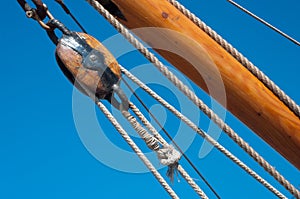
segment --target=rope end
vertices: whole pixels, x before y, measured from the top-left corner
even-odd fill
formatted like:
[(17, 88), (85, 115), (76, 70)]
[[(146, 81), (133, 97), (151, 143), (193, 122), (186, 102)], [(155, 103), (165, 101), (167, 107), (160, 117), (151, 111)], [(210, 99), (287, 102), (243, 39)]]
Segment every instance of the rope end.
[(172, 183), (173, 183), (174, 179), (174, 175), (176, 172), (176, 176), (178, 176), (178, 168), (179, 164), (178, 161), (180, 160), (181, 156), (181, 154), (171, 145), (169, 145), (157, 151), (157, 154), (161, 164), (168, 166), (167, 175)]

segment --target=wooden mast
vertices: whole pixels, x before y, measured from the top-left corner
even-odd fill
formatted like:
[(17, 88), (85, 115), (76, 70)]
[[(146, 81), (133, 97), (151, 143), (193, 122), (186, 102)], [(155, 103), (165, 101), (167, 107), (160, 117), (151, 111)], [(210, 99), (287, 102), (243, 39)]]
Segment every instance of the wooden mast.
[[(234, 58), (205, 33), (166, 0), (112, 0), (119, 8), (128, 21), (120, 20), (125, 26), (131, 29), (146, 27), (156, 27), (169, 29), (177, 32), (176, 34), (166, 31), (154, 31), (136, 30), (134, 33), (155, 49), (160, 54), (167, 60), (199, 86), (211, 95), (276, 150), (296, 167), (300, 170), (300, 119), (285, 105), (266, 87)], [(219, 79), (218, 70), (225, 86), (227, 104), (223, 100), (219, 84), (214, 82)], [(166, 48), (174, 50), (173, 52), (169, 52)], [(174, 52), (179, 52), (180, 56)]]

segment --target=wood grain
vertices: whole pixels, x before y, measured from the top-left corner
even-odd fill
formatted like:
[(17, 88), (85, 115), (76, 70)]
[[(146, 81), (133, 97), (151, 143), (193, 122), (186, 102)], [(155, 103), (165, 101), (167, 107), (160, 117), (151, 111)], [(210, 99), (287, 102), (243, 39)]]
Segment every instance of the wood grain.
[[(292, 112), (267, 88), (235, 59), (204, 32), (194, 24), (166, 0), (113, 0), (125, 16), (128, 21), (120, 21), (142, 39), (156, 50), (160, 54), (183, 73), (217, 100), (271, 146), (281, 154), (296, 167), (300, 170), (300, 119)], [(159, 29), (155, 31), (150, 31), (139, 29), (138, 28), (153, 27), (168, 29), (169, 31)], [(221, 79), (224, 84), (226, 92), (226, 96), (225, 101), (222, 92), (222, 86), (219, 81)]]
[[(95, 93), (95, 96), (101, 99), (105, 97), (108, 94), (106, 89), (102, 82), (98, 72), (94, 70), (90, 70), (86, 68), (82, 65), (82, 56), (71, 48), (60, 43), (58, 43), (56, 50), (57, 59), (61, 69), (75, 87), (83, 93), (87, 95), (87, 92)], [(105, 59), (104, 58), (105, 65), (109, 67), (116, 76), (120, 79), (121, 73), (119, 66), (117, 62), (111, 53), (97, 40), (93, 37), (84, 33), (78, 33), (81, 37), (85, 38), (86, 41), (92, 48), (97, 50), (103, 54)]]

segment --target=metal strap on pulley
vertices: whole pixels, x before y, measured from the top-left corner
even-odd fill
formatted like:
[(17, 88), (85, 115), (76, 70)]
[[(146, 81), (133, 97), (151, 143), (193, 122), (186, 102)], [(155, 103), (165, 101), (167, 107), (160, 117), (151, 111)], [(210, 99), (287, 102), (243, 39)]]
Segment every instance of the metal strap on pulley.
[[(21, 6), (26, 13), (27, 16), (37, 21), (42, 28), (46, 30), (50, 38), (57, 47), (56, 52), (56, 57), (60, 66), (64, 73), (79, 90), (93, 99), (97, 105), (101, 108), (99, 100), (105, 99), (109, 101), (114, 107), (118, 109), (144, 141), (149, 148), (157, 153), (157, 156), (162, 164), (166, 165), (169, 167), (167, 175), (172, 179), (179, 165), (178, 162), (181, 156), (181, 155), (174, 147), (167, 145), (163, 145), (151, 134), (145, 129), (129, 111), (129, 101), (119, 85), (119, 76), (110, 68), (114, 66), (108, 66), (106, 58), (108, 51), (103, 49), (104, 47), (97, 41), (93, 40), (89, 35), (71, 31), (62, 23), (53, 17), (45, 4), (43, 4), (41, 0), (35, 0), (36, 9), (31, 8), (27, 2), (23, 0), (18, 0)], [(93, 92), (89, 86), (92, 85), (86, 85), (83, 78), (83, 84), (76, 86), (76, 76), (79, 70), (82, 70), (88, 74), (90, 78), (95, 77), (102, 83), (95, 85), (98, 89), (100, 84), (100, 91)], [(80, 61), (71, 62), (63, 56), (65, 51), (75, 57)], [(159, 180), (173, 198), (178, 198), (172, 189), (166, 186), (166, 183)], [(59, 40), (54, 31), (57, 29), (60, 30), (63, 34)], [(198, 187), (198, 193), (206, 198), (205, 194)], [(159, 179), (157, 172), (151, 172)], [(118, 101), (114, 95), (115, 93), (121, 101)], [(47, 18), (49, 19), (45, 24), (44, 19)], [(154, 167), (147, 166), (152, 171)], [(97, 92), (100, 92), (101, 96), (97, 95)], [(90, 43), (94, 41), (95, 41), (95, 45)], [(146, 165), (147, 163), (141, 158)], [(58, 1), (62, 5), (62, 1)], [(89, 43), (86, 39), (90, 39)], [(109, 121), (113, 123), (113, 119)], [(136, 149), (135, 152), (140, 153)], [(91, 46), (97, 46), (94, 48)], [(119, 127), (117, 130), (121, 130)], [(100, 110), (105, 111), (105, 109)]]

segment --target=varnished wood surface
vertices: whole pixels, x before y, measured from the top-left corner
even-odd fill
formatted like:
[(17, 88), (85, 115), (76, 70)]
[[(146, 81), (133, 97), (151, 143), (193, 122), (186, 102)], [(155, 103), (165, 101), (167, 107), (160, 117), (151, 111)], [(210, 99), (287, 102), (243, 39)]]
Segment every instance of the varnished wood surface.
[[(100, 77), (98, 72), (94, 70), (90, 70), (86, 68), (82, 65), (82, 59), (81, 55), (69, 47), (65, 46), (60, 43), (57, 46), (56, 53), (62, 64), (60, 64), (61, 69), (63, 70), (65, 74), (69, 79), (76, 87), (78, 89), (85, 94), (87, 94), (87, 89), (91, 92), (96, 94), (96, 96), (100, 98), (104, 98), (107, 93), (105, 87), (101, 81)], [(105, 59), (104, 58), (105, 63), (119, 79), (121, 76), (121, 74), (119, 66), (117, 62), (111, 53), (97, 40), (93, 37), (84, 33), (79, 33), (80, 36), (84, 38), (89, 45), (103, 54)]]
[[(258, 135), (300, 170), (300, 121), (276, 96), (248, 71), (236, 60), (205, 33), (175, 8), (166, 0), (113, 0), (125, 16), (128, 21), (120, 21), (126, 26), (134, 31), (134, 33), (156, 49), (160, 54), (193, 81), (216, 99)], [(158, 30), (133, 30), (142, 27), (157, 27), (169, 29), (176, 32)], [(226, 102), (222, 93), (222, 85), (218, 84), (220, 77), (224, 83), (226, 91)]]

